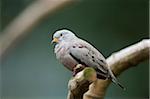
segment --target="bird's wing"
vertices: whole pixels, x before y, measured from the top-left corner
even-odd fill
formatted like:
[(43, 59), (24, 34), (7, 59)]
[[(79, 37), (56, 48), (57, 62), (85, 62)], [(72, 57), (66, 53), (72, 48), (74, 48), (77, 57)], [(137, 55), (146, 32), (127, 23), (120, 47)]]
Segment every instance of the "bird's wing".
[(101, 53), (91, 45), (88, 43), (82, 40), (78, 40), (80, 41), (75, 41), (77, 42), (73, 43), (69, 50), (69, 53), (72, 57), (73, 58), (80, 64), (82, 64), (86, 66), (90, 66), (101, 71), (102, 73), (107, 74), (108, 72), (107, 64), (106, 63), (105, 59)]

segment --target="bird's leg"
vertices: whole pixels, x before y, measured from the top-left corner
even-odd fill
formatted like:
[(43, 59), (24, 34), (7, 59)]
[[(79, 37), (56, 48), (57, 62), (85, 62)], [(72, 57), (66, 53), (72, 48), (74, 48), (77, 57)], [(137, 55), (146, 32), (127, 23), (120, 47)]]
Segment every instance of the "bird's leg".
[(82, 71), (85, 67), (85, 66), (81, 64), (78, 64), (74, 67), (73, 72), (73, 76), (75, 76), (78, 72)]

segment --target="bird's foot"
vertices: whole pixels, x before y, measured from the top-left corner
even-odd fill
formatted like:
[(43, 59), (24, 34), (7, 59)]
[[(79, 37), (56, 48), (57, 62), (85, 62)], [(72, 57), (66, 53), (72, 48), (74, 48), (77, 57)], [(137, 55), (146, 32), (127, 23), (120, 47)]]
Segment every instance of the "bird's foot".
[(85, 66), (81, 64), (77, 64), (75, 68), (73, 70), (73, 76), (75, 76), (78, 72), (82, 71), (85, 67)]

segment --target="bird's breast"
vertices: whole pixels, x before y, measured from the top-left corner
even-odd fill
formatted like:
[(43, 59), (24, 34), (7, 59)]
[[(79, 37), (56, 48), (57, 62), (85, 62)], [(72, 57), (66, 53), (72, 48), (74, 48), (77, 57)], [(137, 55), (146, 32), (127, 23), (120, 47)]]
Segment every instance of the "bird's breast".
[(77, 62), (70, 56), (69, 52), (69, 48), (65, 47), (60, 47), (55, 50), (56, 56), (57, 59), (67, 68), (72, 71), (73, 71), (73, 69), (77, 64)]

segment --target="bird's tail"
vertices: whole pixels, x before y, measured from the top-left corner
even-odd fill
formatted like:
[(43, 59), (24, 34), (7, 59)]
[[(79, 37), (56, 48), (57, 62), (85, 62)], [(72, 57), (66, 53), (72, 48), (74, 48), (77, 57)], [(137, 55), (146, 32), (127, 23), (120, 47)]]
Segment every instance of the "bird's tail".
[(126, 89), (118, 80), (114, 75), (110, 68), (108, 69), (109, 71), (111, 81), (120, 87), (124, 90)]

